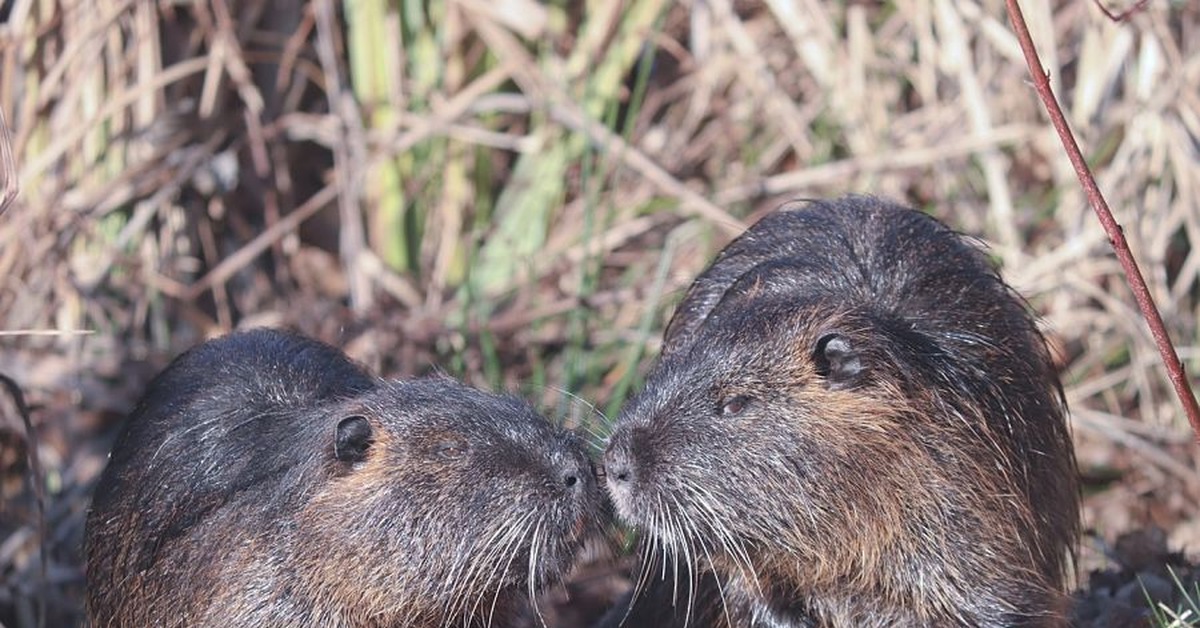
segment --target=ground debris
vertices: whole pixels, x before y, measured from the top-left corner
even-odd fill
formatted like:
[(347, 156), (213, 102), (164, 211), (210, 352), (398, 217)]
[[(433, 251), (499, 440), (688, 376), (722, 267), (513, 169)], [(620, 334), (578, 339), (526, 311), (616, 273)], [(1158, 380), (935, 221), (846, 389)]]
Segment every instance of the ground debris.
[(1089, 575), (1087, 587), (1074, 595), (1074, 625), (1081, 627), (1096, 628), (1154, 626), (1154, 618), (1180, 619), (1180, 624), (1166, 623), (1171, 626), (1194, 626), (1200, 621), (1200, 566), (1182, 553), (1168, 549), (1166, 532), (1159, 527), (1147, 527), (1120, 535), (1108, 553), (1114, 564), (1109, 568), (1093, 570)]

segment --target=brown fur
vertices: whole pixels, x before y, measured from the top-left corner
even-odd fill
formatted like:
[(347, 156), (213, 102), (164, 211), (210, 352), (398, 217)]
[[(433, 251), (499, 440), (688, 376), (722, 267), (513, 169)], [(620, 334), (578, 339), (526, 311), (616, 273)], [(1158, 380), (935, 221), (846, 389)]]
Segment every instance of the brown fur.
[[(609, 488), (620, 516), (645, 530), (649, 593), (630, 608), (626, 625), (666, 625), (655, 606), (680, 605), (675, 624), (743, 626), (1046, 626), (1063, 624), (1064, 582), (1078, 529), (1078, 490), (1063, 401), (1046, 347), (1023, 306), (974, 247), (929, 217), (872, 198), (850, 198), (771, 214), (732, 243), (692, 286), (668, 328), (663, 356), (647, 378), (646, 389), (623, 409), (605, 456)], [(682, 564), (683, 594), (667, 592), (675, 584), (655, 577), (663, 560)]]
[(465, 627), (514, 625), (536, 590), (564, 574), (597, 516), (601, 496), (578, 440), (550, 425), (519, 400), (476, 391), (447, 378), (388, 383), (369, 376), (334, 349), (297, 336), (262, 329), (213, 341), (183, 355), (156, 379), (126, 425), (96, 492), (86, 531), (89, 615), (95, 626), (220, 626)]

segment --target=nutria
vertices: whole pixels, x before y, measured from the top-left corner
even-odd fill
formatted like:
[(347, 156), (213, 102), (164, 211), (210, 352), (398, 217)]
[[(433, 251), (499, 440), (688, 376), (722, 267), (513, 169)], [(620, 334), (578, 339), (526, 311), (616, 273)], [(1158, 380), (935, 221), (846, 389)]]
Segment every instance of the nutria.
[(518, 399), (479, 392), (446, 377), (392, 382), (375, 379), (336, 349), (290, 333), (259, 329), (210, 341), (182, 355), (154, 380), (125, 425), (97, 487), (86, 529), (88, 613), (95, 626), (506, 626), (527, 610), (528, 595), (549, 581), (561, 578), (594, 521), (602, 497), (588, 458), (574, 436), (554, 428)]
[(1023, 301), (1005, 284), (977, 246), (930, 217), (879, 199), (852, 197), (789, 207), (769, 215), (725, 248), (690, 288), (667, 327), (662, 354), (647, 376), (644, 389), (622, 409), (604, 456), (608, 487), (620, 517), (645, 533), (649, 557), (643, 577), (659, 594), (635, 603), (626, 625), (690, 620), (692, 625), (775, 626), (1042, 626), (1063, 624), (1064, 586), (1079, 528), (1079, 491), (1061, 387), (1044, 341)]

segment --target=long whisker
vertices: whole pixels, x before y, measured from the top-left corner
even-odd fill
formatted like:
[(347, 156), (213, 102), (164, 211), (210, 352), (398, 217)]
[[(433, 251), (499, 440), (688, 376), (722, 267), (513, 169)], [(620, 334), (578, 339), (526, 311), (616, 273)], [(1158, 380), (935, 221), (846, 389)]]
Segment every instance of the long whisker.
[(729, 556), (744, 578), (749, 581), (756, 591), (761, 594), (762, 589), (759, 577), (741, 539), (728, 528), (729, 514), (720, 512), (717, 505), (719, 503), (709, 488), (689, 484), (687, 488), (699, 515), (703, 515), (706, 523), (725, 554)]
[[(519, 524), (512, 526), (515, 532), (506, 539), (500, 556), (508, 555), (508, 559), (502, 563), (497, 563), (488, 574), (487, 582), (495, 581), (496, 591), (492, 599), (488, 614), (487, 625), (491, 626), (494, 620), (494, 614), (504, 586), (504, 575), (508, 573), (517, 556), (521, 541), (525, 538), (527, 532), (532, 528), (533, 510), (521, 517)], [(482, 599), (477, 599), (472, 607), (470, 614), (473, 615)]]
[(537, 567), (540, 561), (538, 556), (539, 544), (539, 539), (543, 529), (544, 520), (538, 520), (537, 524), (532, 536), (528, 572), (528, 594), (536, 617), (542, 628), (547, 628), (544, 618), (541, 613), (536, 596), (536, 579)]

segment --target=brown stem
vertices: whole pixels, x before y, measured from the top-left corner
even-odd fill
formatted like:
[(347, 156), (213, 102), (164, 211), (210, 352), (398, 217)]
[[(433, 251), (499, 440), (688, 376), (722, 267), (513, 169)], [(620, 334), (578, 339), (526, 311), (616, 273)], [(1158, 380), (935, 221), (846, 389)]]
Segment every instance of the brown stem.
[(1134, 5), (1119, 13), (1114, 13), (1103, 4), (1101, 0), (1093, 0), (1098, 9), (1111, 20), (1115, 22), (1122, 22), (1132, 15), (1142, 10), (1147, 5), (1149, 0), (1138, 0)]
[(1115, 220), (1082, 154), (1051, 89), (1048, 75), (1041, 64), (1017, 0), (1006, 0), (1008, 13), (1033, 79), (1036, 90), (1044, 105), (1088, 198), (1090, 204), (1108, 235), (1111, 244), (1122, 267), (1139, 308), (1145, 317), (1175, 390), (1184, 408), (1198, 443), (1200, 443), (1200, 409), (1175, 349), (1170, 340), (1159, 312), (1124, 236), (1122, 227)]
[(2, 215), (16, 197), (19, 191), (16, 164), (12, 149), (11, 139), (2, 108), (0, 108), (0, 215)]

